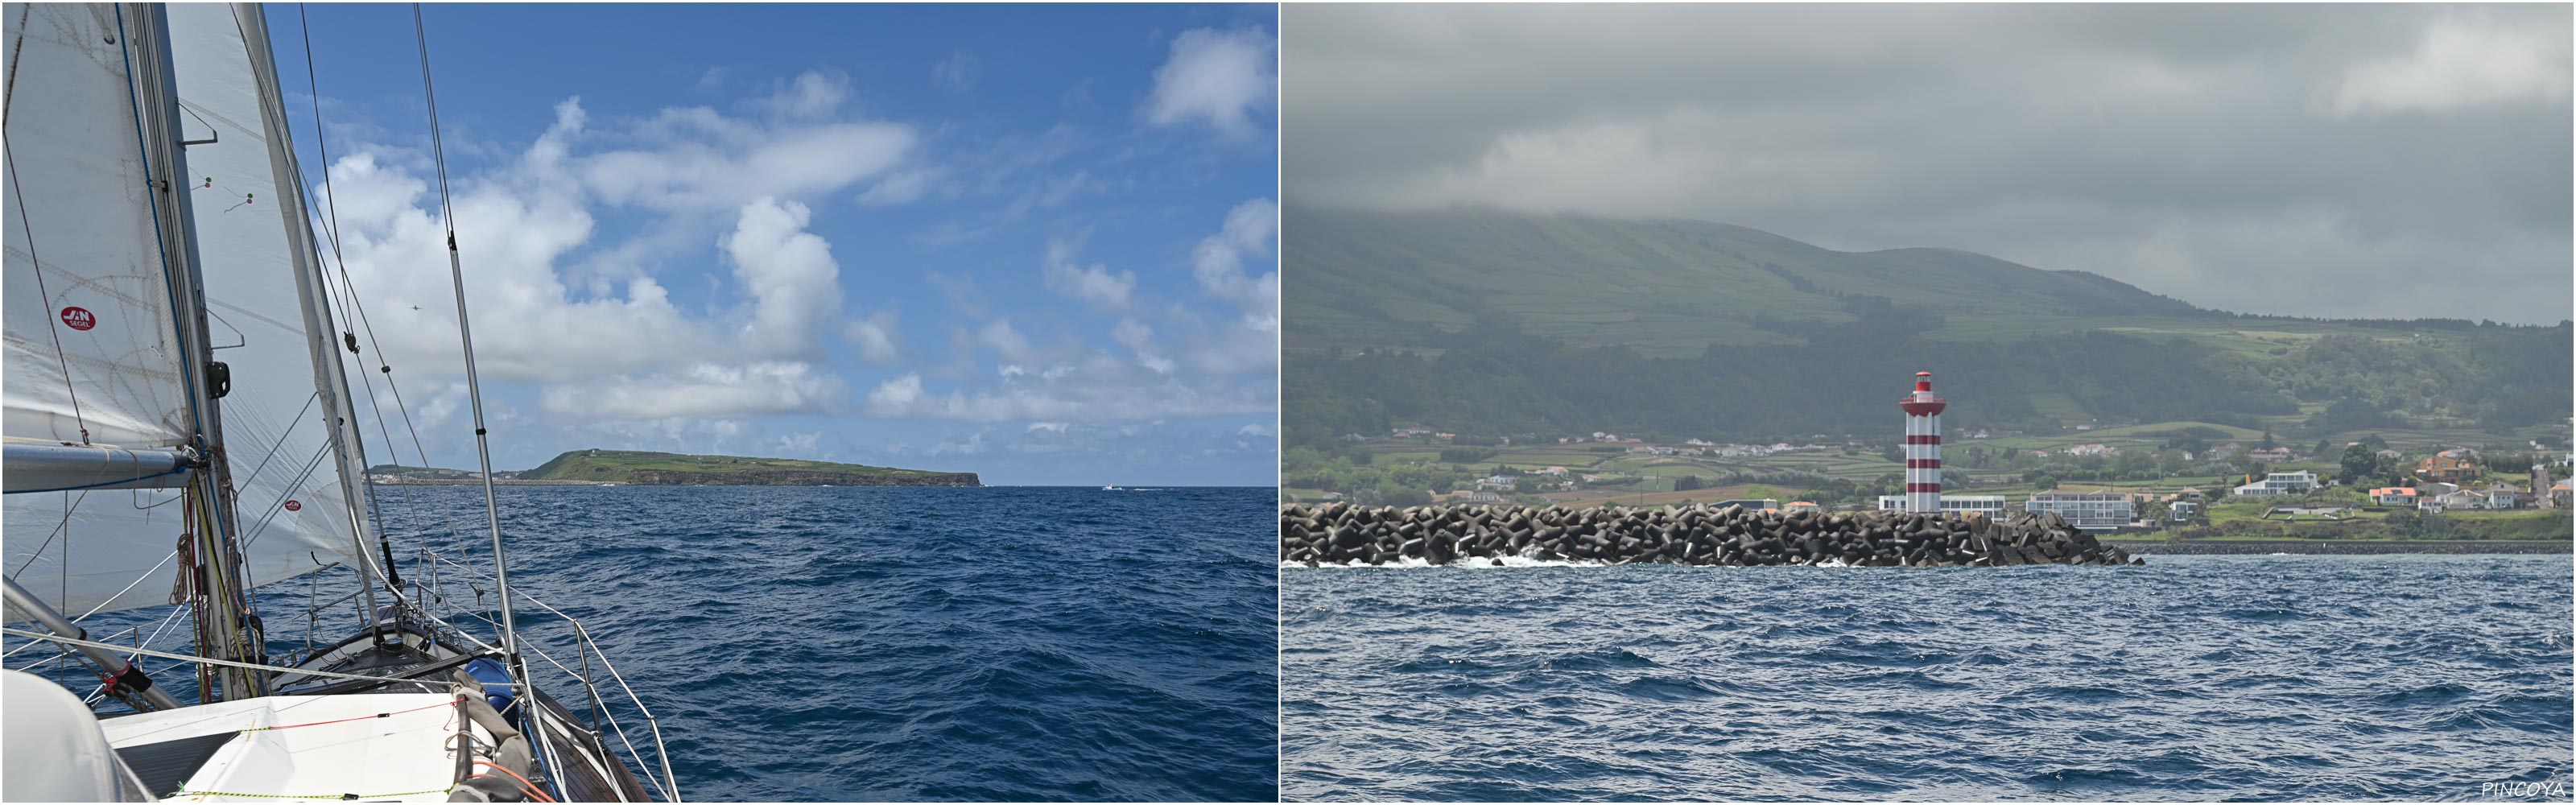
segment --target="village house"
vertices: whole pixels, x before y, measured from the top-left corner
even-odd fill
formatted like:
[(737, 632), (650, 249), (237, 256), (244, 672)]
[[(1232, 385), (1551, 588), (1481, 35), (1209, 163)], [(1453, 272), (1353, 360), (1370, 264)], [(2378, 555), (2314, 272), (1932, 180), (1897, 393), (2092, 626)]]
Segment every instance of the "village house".
[(2389, 487), (2370, 490), (2369, 497), (2377, 504), (2387, 506), (2412, 506), (2417, 503), (2418, 491), (2415, 487)]
[(2456, 509), (2465, 510), (2473, 510), (2486, 508), (2487, 498), (2483, 493), (2471, 490), (2460, 490), (2436, 498), (2439, 507), (2436, 511)]
[(2452, 455), (2452, 451), (2446, 451), (2442, 454), (2428, 457), (2417, 463), (2414, 474), (2421, 479), (2453, 483), (2474, 479), (2479, 473), (2479, 469), (2471, 458)]
[(2548, 498), (2554, 508), (2571, 508), (2571, 496), (2576, 496), (2576, 487), (2572, 487), (2569, 482), (2559, 482), (2548, 489)]
[(2275, 472), (2267, 474), (2265, 479), (2234, 488), (2231, 493), (2240, 496), (2274, 496), (2300, 494), (2313, 489), (2317, 486), (2317, 477), (2315, 473), (2307, 471)]
[(2509, 510), (2521, 507), (2519, 498), (2523, 496), (2523, 490), (2510, 484), (2499, 483), (2486, 488), (2483, 492), (2486, 499), (2485, 508), (2493, 510)]
[(2277, 447), (2270, 449), (2259, 449), (2251, 451), (2246, 454), (2249, 460), (2270, 463), (2282, 463), (2295, 460), (2296, 456), (2287, 447)]

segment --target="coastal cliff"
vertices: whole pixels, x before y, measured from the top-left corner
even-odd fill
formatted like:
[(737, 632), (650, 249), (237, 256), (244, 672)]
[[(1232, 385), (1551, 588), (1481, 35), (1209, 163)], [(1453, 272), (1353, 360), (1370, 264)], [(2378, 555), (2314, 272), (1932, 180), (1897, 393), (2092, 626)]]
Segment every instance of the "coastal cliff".
[[(589, 449), (566, 452), (530, 470), (494, 472), (495, 483), (522, 485), (585, 485), (608, 484), (656, 485), (864, 486), (918, 486), (981, 487), (977, 473), (928, 471), (792, 459), (674, 454), (670, 453)], [(470, 484), (482, 481), (478, 473), (456, 470), (386, 466), (369, 468), (371, 481), (388, 484)]]

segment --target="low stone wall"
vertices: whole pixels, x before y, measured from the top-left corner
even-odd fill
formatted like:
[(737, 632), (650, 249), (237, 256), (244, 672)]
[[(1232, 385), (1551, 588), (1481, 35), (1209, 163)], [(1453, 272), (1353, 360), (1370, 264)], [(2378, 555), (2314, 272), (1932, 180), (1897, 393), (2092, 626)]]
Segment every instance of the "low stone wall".
[(1433, 564), (1499, 562), (1502, 557), (1610, 564), (1643, 563), (1746, 566), (1838, 563), (1853, 566), (1945, 567), (2038, 564), (2143, 564), (2119, 547), (2103, 543), (2052, 513), (2004, 518), (1913, 515), (1899, 512), (1797, 513), (1701, 505), (1674, 509), (1540, 508), (1507, 505), (1368, 507), (1334, 503), (1321, 505), (1293, 504), (1281, 508), (1280, 545), (1282, 561), (1303, 564), (1388, 564), (1417, 559)]

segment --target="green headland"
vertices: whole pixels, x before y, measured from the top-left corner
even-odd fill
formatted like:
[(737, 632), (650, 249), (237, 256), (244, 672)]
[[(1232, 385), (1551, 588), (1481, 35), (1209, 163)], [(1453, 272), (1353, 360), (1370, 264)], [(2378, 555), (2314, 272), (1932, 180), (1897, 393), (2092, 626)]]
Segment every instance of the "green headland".
[[(978, 476), (970, 472), (940, 472), (794, 459), (680, 454), (656, 452), (588, 449), (566, 452), (530, 470), (494, 472), (495, 482), (524, 484), (735, 485), (799, 486), (981, 486)], [(383, 465), (368, 470), (377, 483), (462, 483), (480, 481), (476, 474), (468, 471)]]

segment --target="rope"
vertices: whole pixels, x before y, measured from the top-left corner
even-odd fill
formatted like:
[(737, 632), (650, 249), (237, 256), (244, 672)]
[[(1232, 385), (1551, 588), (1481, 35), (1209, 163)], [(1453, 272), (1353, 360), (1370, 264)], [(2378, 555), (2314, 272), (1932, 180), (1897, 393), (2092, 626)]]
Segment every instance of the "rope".
[(533, 794), (540, 802), (556, 802), (557, 800), (545, 794), (543, 790), (531, 781), (517, 773), (498, 763), (486, 760), (476, 759), (472, 764), (478, 766), (486, 766), (509, 775), (524, 785), (529, 793)]
[(285, 795), (193, 790), (188, 789), (183, 786), (171, 793), (170, 798), (186, 796), (217, 796), (268, 799), (313, 800), (367, 800), (451, 792), (458, 786), (454, 784), (441, 788), (416, 791), (370, 794), (349, 793), (314, 795)]
[(245, 733), (288, 729), (378, 719), (436, 708), (453, 708), (454, 701), (444, 701), (434, 704), (406, 710), (318, 722), (250, 728), (239, 730)]

